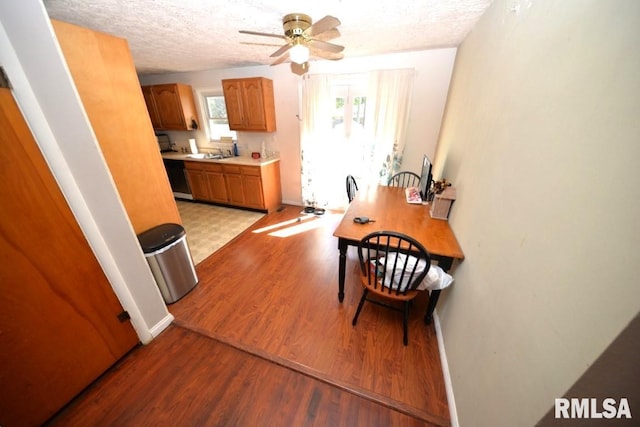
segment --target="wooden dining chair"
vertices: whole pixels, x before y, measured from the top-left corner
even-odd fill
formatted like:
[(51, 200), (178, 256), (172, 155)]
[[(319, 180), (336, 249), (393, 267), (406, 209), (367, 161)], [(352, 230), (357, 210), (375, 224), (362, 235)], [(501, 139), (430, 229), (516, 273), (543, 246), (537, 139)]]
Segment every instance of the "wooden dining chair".
[(420, 180), (420, 176), (413, 172), (407, 171), (402, 171), (395, 174), (390, 178), (388, 182), (388, 186), (408, 188), (409, 187), (418, 187)]
[(351, 175), (347, 175), (346, 180), (346, 190), (349, 203), (351, 203), (355, 196), (358, 190), (358, 187), (355, 178)]
[(412, 237), (401, 233), (390, 231), (375, 231), (362, 238), (358, 246), (358, 254), (361, 268), (360, 279), (364, 290), (352, 322), (354, 327), (365, 301), (403, 312), (403, 344), (408, 346), (408, 319), (410, 302), (421, 292), (417, 288), (426, 276), (430, 267), (430, 256), (426, 249)]

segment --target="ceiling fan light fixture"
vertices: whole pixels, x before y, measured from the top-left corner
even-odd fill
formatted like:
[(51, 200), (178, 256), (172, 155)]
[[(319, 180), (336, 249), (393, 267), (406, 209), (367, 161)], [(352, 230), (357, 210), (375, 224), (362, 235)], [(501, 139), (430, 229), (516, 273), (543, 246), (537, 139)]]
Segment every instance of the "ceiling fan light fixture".
[(309, 58), (309, 49), (305, 46), (301, 44), (297, 44), (289, 50), (289, 55), (292, 62), (299, 64), (303, 64), (307, 62)]

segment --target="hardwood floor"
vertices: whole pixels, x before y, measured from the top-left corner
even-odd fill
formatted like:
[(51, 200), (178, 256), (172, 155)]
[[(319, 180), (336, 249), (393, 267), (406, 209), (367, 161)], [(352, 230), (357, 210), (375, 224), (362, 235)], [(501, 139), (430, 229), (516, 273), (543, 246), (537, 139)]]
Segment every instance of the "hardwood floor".
[[(349, 249), (344, 303), (339, 303), (337, 296), (338, 240), (331, 235), (342, 215), (328, 213), (321, 217), (315, 217), (261, 232), (246, 232), (197, 266), (200, 282), (193, 291), (169, 308), (176, 318), (174, 324), (149, 345), (136, 349), (81, 395), (52, 421), (52, 425), (430, 425), (450, 425), (448, 409), (435, 332), (432, 325), (425, 325), (422, 320), (428, 297), (421, 294), (412, 308), (409, 330), (409, 346), (402, 346), (402, 321), (399, 313), (371, 304), (365, 305), (355, 328), (350, 324), (362, 289), (356, 280), (357, 271), (356, 252)], [(287, 206), (283, 211), (267, 215), (251, 227), (253, 231), (270, 225), (295, 221), (300, 214), (301, 207)]]

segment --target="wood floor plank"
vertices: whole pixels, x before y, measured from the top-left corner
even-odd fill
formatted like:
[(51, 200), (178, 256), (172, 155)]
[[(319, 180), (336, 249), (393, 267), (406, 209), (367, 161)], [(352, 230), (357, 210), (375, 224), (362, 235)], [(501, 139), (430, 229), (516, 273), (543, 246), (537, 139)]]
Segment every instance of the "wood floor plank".
[(136, 350), (72, 403), (67, 409), (52, 421), (51, 425), (345, 425), (423, 425), (446, 426), (450, 421), (434, 326), (422, 322), (429, 295), (423, 294), (417, 298), (410, 314), (409, 346), (402, 345), (402, 320), (399, 313), (366, 303), (355, 328), (350, 324), (362, 291), (358, 281), (357, 255), (352, 247), (348, 252), (344, 303), (337, 302), (338, 247), (333, 232), (342, 215), (329, 213), (297, 222), (301, 207), (287, 206), (280, 212), (269, 214), (253, 225), (252, 230), (283, 223), (265, 232), (245, 232), (196, 267), (200, 282), (190, 293), (168, 308), (176, 319), (173, 325), (150, 344)]
[[(435, 332), (432, 325), (426, 326), (422, 320), (428, 299), (427, 293), (418, 297), (412, 309), (409, 327), (409, 347), (402, 346), (402, 321), (399, 313), (371, 304), (365, 305), (357, 326), (350, 324), (362, 291), (357, 276), (357, 254), (351, 247), (348, 254), (344, 302), (339, 304), (337, 296), (337, 274), (338, 258), (337, 239), (331, 235), (342, 215), (328, 214), (276, 229), (301, 232), (284, 237), (265, 233), (245, 233), (197, 267), (201, 282), (192, 293), (170, 308), (182, 326), (194, 328), (236, 346), (276, 357), (303, 366), (329, 380), (362, 393), (371, 392), (372, 399), (381, 396), (396, 406), (408, 408), (416, 415), (449, 422), (449, 414)], [(268, 215), (253, 226), (254, 230), (271, 224), (286, 223), (299, 216), (300, 208), (290, 206), (281, 212)]]
[(54, 426), (73, 425), (111, 426), (227, 426), (231, 425), (246, 426), (278, 425), (287, 426), (377, 426), (399, 425), (408, 426), (420, 426), (429, 425), (413, 417), (389, 409), (306, 376), (178, 326), (171, 326), (159, 339), (129, 355), (48, 425)]

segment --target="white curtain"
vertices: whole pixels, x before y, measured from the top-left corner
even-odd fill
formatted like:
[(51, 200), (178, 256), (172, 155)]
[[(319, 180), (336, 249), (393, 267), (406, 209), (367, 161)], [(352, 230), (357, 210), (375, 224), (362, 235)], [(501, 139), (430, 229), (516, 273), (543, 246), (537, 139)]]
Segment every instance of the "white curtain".
[(332, 153), (330, 147), (332, 128), (332, 111), (334, 107), (331, 96), (330, 75), (305, 75), (302, 94), (302, 108), (301, 157), (302, 177), (301, 182), (303, 203), (307, 206), (315, 206), (328, 207), (330, 198), (330, 186), (322, 184), (328, 175), (332, 175), (331, 162), (332, 154), (334, 158), (338, 153)]
[(386, 185), (389, 177), (401, 167), (406, 126), (408, 119), (413, 80), (413, 70), (370, 71), (367, 75), (368, 83), (366, 97), (365, 133), (367, 138), (367, 144), (362, 149), (365, 153), (350, 154), (347, 149), (348, 142), (333, 132), (332, 114), (336, 107), (332, 91), (332, 83), (340, 80), (340, 76), (324, 75), (305, 75), (302, 93), (301, 159), (302, 171), (302, 197), (305, 205), (335, 208), (346, 206), (346, 196), (345, 179), (347, 174), (352, 174), (357, 164), (360, 186), (380, 183)]
[(386, 185), (389, 178), (401, 168), (412, 92), (414, 70), (383, 70), (370, 72), (368, 77), (369, 81), (367, 95), (367, 114), (365, 120), (365, 127), (373, 142), (372, 163), (372, 175), (366, 178), (368, 183), (377, 182)]

